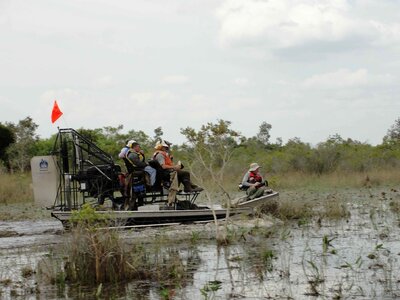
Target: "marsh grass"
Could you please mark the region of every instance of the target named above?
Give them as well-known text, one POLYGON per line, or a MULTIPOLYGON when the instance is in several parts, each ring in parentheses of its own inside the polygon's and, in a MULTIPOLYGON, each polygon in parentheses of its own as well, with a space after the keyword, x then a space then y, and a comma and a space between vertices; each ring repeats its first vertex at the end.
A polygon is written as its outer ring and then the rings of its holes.
POLYGON ((7 204, 22 203, 33 202, 33 195, 31 175, 30 173, 26 173, 6 174, 0 173, 0 204, 7 204))
POLYGON ((398 194, 391 198, 391 199, 389 203, 390 208, 394 213, 399 214, 400 212, 400 194, 398 194))
POLYGON ((313 215, 313 205, 312 201, 308 198, 304 196, 300 196, 295 199, 288 197, 281 197, 279 203, 278 207, 276 211, 275 216, 283 220, 306 220, 310 219, 313 215))
POLYGON ((272 214, 273 216, 285 221, 297 221, 298 225, 306 225, 313 221, 321 222, 322 219, 337 220, 350 217, 350 212, 345 198, 341 193, 337 193, 335 189, 323 191, 319 191, 318 187, 312 188, 304 188, 297 190, 282 192, 276 206, 272 209, 267 210, 262 212, 272 214))
POLYGON ((75 226, 71 229, 68 240, 61 247, 61 259, 53 255, 48 257, 46 262, 40 263, 38 273, 50 283, 61 287, 67 284, 80 284, 90 286, 97 286, 101 284, 117 284, 136 279, 161 282, 166 286, 170 284, 182 284, 186 277, 186 266, 177 251, 161 247, 157 244, 149 249, 140 243, 129 246, 121 237, 118 230, 103 228, 104 222, 96 218, 96 213, 93 208, 85 206, 82 210, 74 215, 75 226))
POLYGON ((374 187, 382 185, 398 184, 400 181, 400 173, 394 169, 389 169, 385 170, 375 170, 367 172, 334 172, 320 175, 295 172, 284 174, 280 174, 273 176, 275 184, 275 188, 280 189, 305 188, 310 187, 323 189, 353 187, 374 187))
POLYGON ((94 287, 100 284, 122 284, 134 280, 145 280, 151 282, 159 282, 163 287, 184 285, 187 277, 187 266, 177 251, 146 247, 140 244, 129 246, 121 239, 118 232, 114 230, 95 230, 79 227, 72 228, 70 238, 64 244, 59 254, 46 257, 38 266, 38 274, 43 282, 55 285, 62 290, 68 285, 78 284, 83 286, 94 287))
POLYGON ((350 216, 350 212, 345 201, 339 196, 335 194, 329 194, 323 202, 323 205, 320 218, 326 218, 335 220, 336 219, 348 218, 350 216))
POLYGON ((73 212, 72 221, 74 227, 71 231, 70 240, 65 246, 66 253, 65 254, 66 261, 64 265, 65 276, 67 280, 74 283, 79 282, 86 284, 93 284, 113 282, 115 283, 125 281, 134 277, 147 277, 138 264, 139 261, 145 261, 144 252, 140 245, 135 245, 131 251, 127 251, 126 246, 116 230, 112 229, 107 229, 107 221, 103 216, 99 214, 89 205, 84 205, 81 210, 73 212))
POLYGON ((5 221, 34 220, 38 220, 38 219, 42 220, 51 218, 50 212, 34 205, 33 203, 30 202, 26 203, 16 203, 4 205, 0 205, 0 220, 5 221))
MULTIPOLYGON (((268 180, 272 189, 280 190, 304 188, 310 187, 324 189, 346 187, 371 187, 385 185, 396 184, 400 182, 400 173, 394 169, 385 169, 366 172, 334 172, 322 175, 298 172, 294 172, 273 174, 263 174, 268 180)), ((16 173, 12 174, 0 172, 0 204, 24 203, 33 202, 33 195, 31 173, 16 173)), ((238 185, 242 178, 242 174, 234 174, 232 173, 227 176, 222 184, 228 192, 230 191, 232 198, 244 194, 238 190, 238 185)), ((203 180, 204 186, 215 199, 224 199, 223 195, 214 182, 208 177, 203 180)), ((205 195, 201 194, 198 200, 204 200, 205 195)))
POLYGON ((87 227, 79 226, 71 232, 70 242, 66 246, 66 261, 64 265, 66 277, 66 280, 72 282, 80 282, 84 284, 90 284, 123 281, 127 279, 129 267, 128 262, 128 254, 123 248, 121 241, 116 233, 113 231, 106 232, 102 231, 97 231, 87 227))

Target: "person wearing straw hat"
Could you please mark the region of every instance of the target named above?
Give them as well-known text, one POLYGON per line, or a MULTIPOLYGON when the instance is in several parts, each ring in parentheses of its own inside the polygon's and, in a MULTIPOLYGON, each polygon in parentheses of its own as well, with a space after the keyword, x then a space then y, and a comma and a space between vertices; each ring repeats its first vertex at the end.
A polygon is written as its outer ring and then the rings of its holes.
POLYGON ((260 197, 263 195, 266 188, 266 182, 262 176, 261 177, 260 170, 259 172, 260 166, 256 163, 251 163, 249 169, 244 176, 241 183, 242 187, 246 190, 247 195, 247 199, 250 200, 260 197))
POLYGON ((184 187, 184 192, 189 193, 196 192, 200 192, 204 189, 192 183, 190 178, 191 176, 189 172, 182 170, 183 166, 179 161, 178 164, 174 164, 169 150, 171 143, 164 140, 156 142, 155 149, 156 151, 153 156, 153 159, 158 161, 165 174, 168 174, 175 171, 177 173, 178 185, 182 183, 184 187))

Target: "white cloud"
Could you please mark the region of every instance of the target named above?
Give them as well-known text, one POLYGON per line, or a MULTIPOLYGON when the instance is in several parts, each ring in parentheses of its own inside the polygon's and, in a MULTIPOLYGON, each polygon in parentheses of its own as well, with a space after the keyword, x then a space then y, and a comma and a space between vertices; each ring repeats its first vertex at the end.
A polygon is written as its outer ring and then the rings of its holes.
MULTIPOLYGON (((220 118, 232 121, 234 128, 250 136, 255 134, 260 123, 265 120, 273 125, 273 132, 284 138, 298 136, 307 141, 317 142, 336 131, 337 121, 358 118, 363 126, 377 127, 383 116, 394 120, 399 111, 398 97, 400 21, 398 17, 398 2, 391 0, 200 0, 172 0, 165 5, 165 0, 121 0, 41 1, 0 0, 0 34, 3 38, 0 53, 0 76, 1 104, 0 119, 15 122, 29 115, 39 124, 40 133, 49 136, 55 128, 50 121, 51 108, 56 98, 70 127, 96 128, 124 124, 124 130, 139 129, 147 132, 161 125, 166 135, 176 140, 182 139, 178 129, 188 126, 197 127, 220 118), (321 128, 321 132, 311 137, 309 133, 321 128), (252 123, 247 121, 251 113, 252 123)), ((360 126, 359 130, 349 131, 354 138, 372 134, 360 126)), ((384 125, 380 129, 384 134, 388 125, 384 125)), ((55 125, 63 125, 62 120, 55 125)))
POLYGON ((134 106, 141 107, 148 105, 153 104, 152 101, 153 102, 155 95, 153 92, 135 92, 130 95, 130 99, 132 100, 134 106))
POLYGON ((347 69, 340 69, 332 72, 314 75, 306 79, 302 83, 303 87, 310 88, 324 89, 343 88, 353 88, 371 86, 369 87, 377 86, 381 86, 390 85, 394 83, 395 79, 392 75, 388 74, 380 75, 382 74, 372 74, 366 69, 362 68, 354 71, 347 69))
POLYGON ((95 88, 110 88, 114 86, 114 81, 112 77, 113 76, 107 75, 106 76, 100 77, 94 79, 92 85, 95 88))
POLYGON ((256 110, 262 107, 263 107, 262 104, 259 99, 255 98, 236 98, 238 99, 234 99, 229 102, 229 108, 233 111, 249 111, 256 110))
POLYGON ((400 43, 399 23, 388 23, 383 19, 365 18, 360 17, 356 14, 362 8, 362 4, 347 0, 226 0, 217 11, 217 17, 220 22, 220 40, 223 45, 243 44, 248 45, 261 44, 271 49, 278 49, 299 46, 309 43, 328 42, 337 42, 357 39, 370 41, 371 44, 389 42, 400 43))
POLYGON ((238 86, 241 87, 245 87, 249 86, 249 81, 248 79, 243 77, 239 77, 239 78, 234 79, 233 83, 238 86))
POLYGON ((189 81, 188 77, 183 75, 169 75, 162 78, 161 83, 169 85, 179 85, 188 83, 189 81))
POLYGON ((376 36, 377 37, 373 40, 373 44, 379 46, 386 46, 394 44, 397 46, 400 40, 400 23, 384 23, 373 20, 369 21, 368 28, 370 28, 371 32, 371 34, 376 36))
POLYGON ((366 85, 368 81, 368 71, 365 69, 361 69, 353 71, 346 69, 339 69, 339 70, 329 73, 314 75, 308 78, 304 81, 303 85, 308 88, 331 88, 348 87, 352 87, 366 85))
POLYGON ((18 115, 22 118, 20 114, 22 110, 21 107, 21 103, 20 103, 16 101, 12 101, 12 99, 0 95, 0 103, 2 107, 0 111, 0 122, 8 121, 6 122, 14 121, 16 120, 15 116, 18 115))
POLYGON ((69 105, 75 102, 76 100, 78 104, 80 101, 81 96, 79 92, 73 89, 69 88, 65 88, 61 89, 56 89, 48 90, 42 93, 40 97, 40 101, 41 105, 51 107, 55 99, 56 100, 60 102, 63 102, 63 105, 69 105))

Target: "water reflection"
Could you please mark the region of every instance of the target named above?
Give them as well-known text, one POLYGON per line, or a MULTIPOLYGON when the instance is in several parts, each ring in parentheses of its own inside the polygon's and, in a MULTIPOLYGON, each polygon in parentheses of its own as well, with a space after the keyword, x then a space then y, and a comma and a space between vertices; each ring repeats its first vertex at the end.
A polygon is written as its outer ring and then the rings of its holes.
POLYGON ((53 263, 48 264, 48 268, 62 270, 63 262, 62 252, 54 244, 54 251, 50 251, 47 245, 39 245, 35 248, 5 249, 0 249, 0 296, 5 299, 17 296, 34 299, 40 294, 40 298, 65 299, 72 298, 93 299, 97 298, 132 299, 224 299, 238 298, 249 299, 281 298, 298 299, 314 297, 319 298, 353 298, 357 299, 382 298, 394 299, 400 297, 399 232, 398 234, 399 214, 392 210, 389 201, 378 198, 372 198, 367 194, 353 190, 347 197, 350 214, 347 218, 336 221, 325 219, 315 219, 305 224, 293 223, 271 229, 255 228, 245 231, 228 246, 218 247, 215 241, 195 239, 177 243, 172 239, 143 244, 143 248, 152 264, 152 272, 160 272, 150 280, 145 278, 133 280, 129 282, 91 287, 70 284, 57 280, 52 281, 41 280, 39 272, 23 279, 21 269, 28 265, 36 270, 39 265, 52 258, 53 263), (58 265, 54 263, 54 259, 58 260, 58 265))

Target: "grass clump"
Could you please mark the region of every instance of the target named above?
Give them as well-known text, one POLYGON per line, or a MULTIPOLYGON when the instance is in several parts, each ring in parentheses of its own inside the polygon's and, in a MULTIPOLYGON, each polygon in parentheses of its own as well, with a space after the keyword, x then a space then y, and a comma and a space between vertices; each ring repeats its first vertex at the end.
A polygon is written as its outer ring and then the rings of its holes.
POLYGON ((311 218, 313 214, 313 206, 311 201, 305 198, 290 199, 286 197, 282 197, 279 202, 279 204, 275 214, 278 217, 283 220, 306 220, 311 218))
POLYGON ((149 249, 141 244, 130 246, 121 238, 117 230, 104 228, 107 222, 97 215, 93 208, 89 206, 84 206, 81 211, 74 213, 73 221, 76 225, 71 229, 69 238, 62 247, 62 260, 56 260, 54 256, 49 257, 51 263, 42 263, 40 272, 50 283, 61 285, 75 283, 90 286, 96 286, 109 283, 118 284, 137 279, 171 283, 184 282, 186 274, 186 268, 178 252, 159 247, 149 249), (54 267, 48 268, 49 265, 54 267))
POLYGON ((33 202, 33 191, 31 187, 32 183, 31 177, 30 173, 22 173, 8 174, 0 173, 0 204, 5 204, 22 203, 33 202))
POLYGON ((21 269, 21 275, 23 278, 27 278, 32 276, 34 274, 34 270, 29 266, 25 266, 25 267, 21 269))
POLYGON ((72 282, 80 282, 84 284, 89 284, 111 282, 118 282, 123 281, 129 278, 128 274, 129 266, 127 263, 129 254, 124 249, 121 241, 116 233, 110 230, 106 232, 96 230, 90 227, 78 226, 71 233, 70 241, 67 246, 66 251, 66 261, 64 265, 66 276, 66 280, 72 282))
POLYGON ((323 202, 323 205, 321 217, 327 218, 330 219, 337 219, 346 218, 350 216, 350 212, 345 202, 336 195, 334 194, 332 195, 328 195, 326 201, 323 202))

